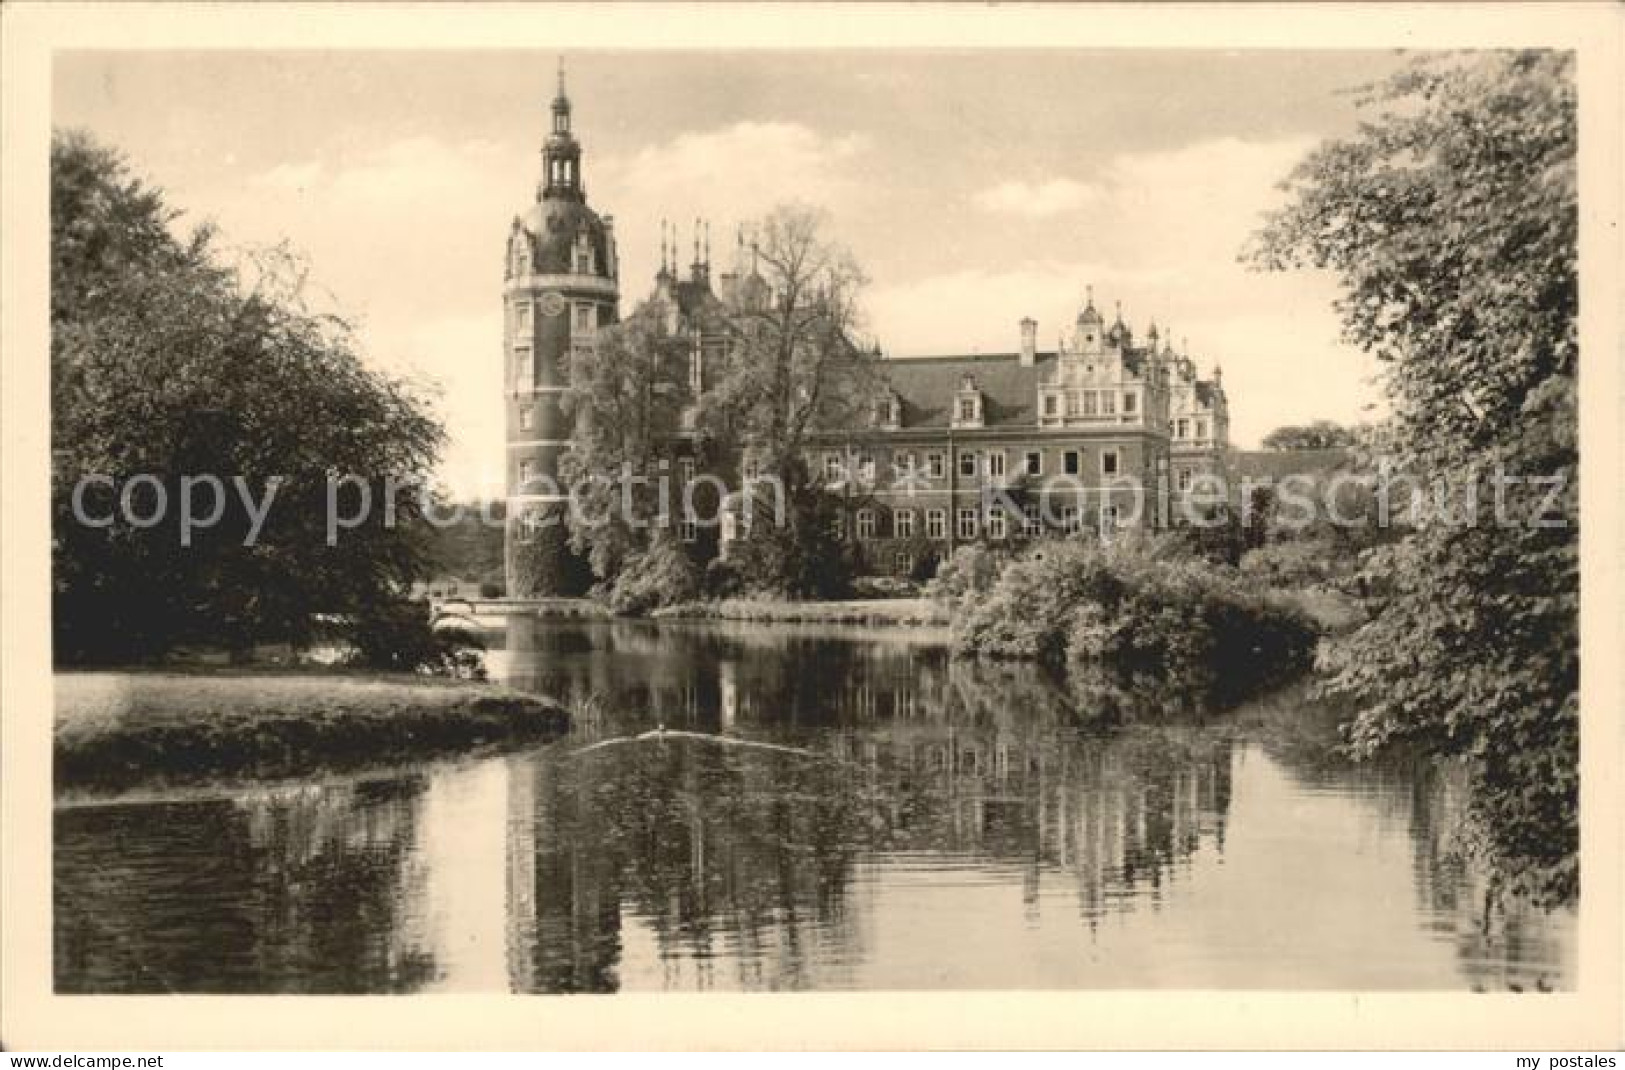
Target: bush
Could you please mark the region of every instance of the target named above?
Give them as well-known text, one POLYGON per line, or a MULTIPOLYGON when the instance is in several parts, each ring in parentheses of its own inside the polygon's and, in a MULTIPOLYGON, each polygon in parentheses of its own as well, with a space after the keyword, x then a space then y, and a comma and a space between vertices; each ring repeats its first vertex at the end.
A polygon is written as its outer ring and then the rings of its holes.
POLYGON ((1351 567, 1351 562, 1327 541, 1315 540, 1272 542, 1248 551, 1241 560, 1240 569, 1243 575, 1274 585, 1306 586, 1328 582, 1351 567))
POLYGON ((435 629, 422 603, 395 598, 370 605, 353 618, 347 636, 353 649, 351 663, 382 671, 410 672, 458 678, 484 679, 483 640, 464 629, 435 629))
POLYGON ((669 538, 657 538, 647 549, 629 554, 619 571, 602 588, 601 593, 612 611, 619 615, 644 615, 657 608, 696 599, 701 593, 701 572, 679 544, 669 538))
POLYGON ((940 602, 951 604, 959 602, 968 595, 986 593, 999 575, 1002 559, 984 544, 970 544, 956 548, 950 556, 941 562, 927 588, 927 594, 940 602))
POLYGON ((883 575, 858 577, 852 583, 852 593, 855 598, 864 599, 886 599, 915 598, 920 595, 920 585, 910 578, 883 575))
POLYGON ((790 522, 780 526, 761 523, 730 547, 730 563, 743 591, 792 599, 836 600, 850 597, 853 577, 858 571, 857 550, 834 530, 835 521, 841 516, 841 502, 824 492, 809 492, 800 499, 790 499, 790 522))
MULTIPOLYGON (((1301 612, 1248 591, 1234 574, 1190 555, 1174 539, 1122 537, 1106 545, 1089 539, 1040 543, 1004 568, 978 599, 959 598, 955 619, 956 643, 963 651, 994 656, 1090 662, 1243 689, 1308 667, 1317 641, 1315 625, 1301 612)), ((975 591, 977 560, 969 554, 952 579, 975 591)))

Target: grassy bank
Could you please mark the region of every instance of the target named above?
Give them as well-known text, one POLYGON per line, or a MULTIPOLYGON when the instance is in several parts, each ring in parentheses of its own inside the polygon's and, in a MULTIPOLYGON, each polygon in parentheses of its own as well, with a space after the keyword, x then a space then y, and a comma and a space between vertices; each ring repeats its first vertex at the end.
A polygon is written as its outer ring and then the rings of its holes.
POLYGON ((311 770, 350 767, 500 744, 513 744, 544 739, 568 729, 569 714, 555 703, 495 686, 402 676, 272 673, 67 672, 55 676, 54 754, 57 784, 126 784, 149 778, 180 779, 224 774, 289 775, 311 770))
POLYGON ((887 599, 832 601, 793 601, 764 599, 734 598, 713 601, 684 603, 656 610, 650 615, 657 619, 700 619, 776 623, 812 623, 881 626, 946 626, 950 621, 947 609, 929 599, 887 599))

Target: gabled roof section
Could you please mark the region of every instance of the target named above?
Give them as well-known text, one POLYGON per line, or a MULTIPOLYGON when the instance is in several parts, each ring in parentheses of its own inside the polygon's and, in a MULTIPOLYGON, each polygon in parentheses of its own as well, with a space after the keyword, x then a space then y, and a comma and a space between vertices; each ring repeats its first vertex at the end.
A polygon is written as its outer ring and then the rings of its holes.
POLYGON ((878 364, 878 371, 902 400, 902 429, 950 427, 954 399, 964 375, 972 375, 983 398, 983 427, 1035 426, 1037 417, 1035 410, 1038 386, 1057 357, 1054 352, 1038 353, 1033 366, 1022 367, 1018 353, 883 359, 878 364))

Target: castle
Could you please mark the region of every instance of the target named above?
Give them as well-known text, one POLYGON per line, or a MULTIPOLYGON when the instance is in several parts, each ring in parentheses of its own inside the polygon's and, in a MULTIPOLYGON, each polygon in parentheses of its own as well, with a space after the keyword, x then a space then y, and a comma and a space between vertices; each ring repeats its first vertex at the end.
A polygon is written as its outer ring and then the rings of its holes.
MULTIPOLYGON (((1053 349, 1039 350, 1037 321, 1020 322, 1018 348, 1008 353, 879 359, 883 382, 866 426, 820 433, 807 463, 833 488, 863 487, 841 526, 875 573, 914 571, 924 546, 937 556, 968 542, 1028 539, 1058 529, 1068 535, 1171 524, 1170 502, 1191 493, 1200 473, 1221 473, 1228 448, 1228 405, 1219 368, 1203 379, 1192 361, 1152 324, 1139 342, 1118 311, 1108 325, 1089 294, 1053 349), (1043 481, 1061 487, 1044 503, 996 504, 994 492, 1043 481), (893 484, 886 475, 906 472, 906 487, 893 484)), ((510 227, 505 270, 507 580, 510 597, 574 594, 559 463, 571 435, 565 400, 572 360, 591 354, 596 333, 619 319, 620 276, 612 219, 589 208, 561 70, 536 200, 510 227)), ((693 261, 685 278, 677 264, 676 241, 664 238, 654 294, 667 307, 671 334, 688 341, 691 401, 705 390, 707 365, 724 357, 727 343, 719 317, 772 299, 742 240, 732 269, 712 281, 709 239, 702 248, 696 227, 693 261)), ((696 524, 678 523, 684 542, 700 543, 696 524)), ((675 443, 680 475, 693 472, 675 443)), ((723 543, 733 534, 724 518, 723 543)))

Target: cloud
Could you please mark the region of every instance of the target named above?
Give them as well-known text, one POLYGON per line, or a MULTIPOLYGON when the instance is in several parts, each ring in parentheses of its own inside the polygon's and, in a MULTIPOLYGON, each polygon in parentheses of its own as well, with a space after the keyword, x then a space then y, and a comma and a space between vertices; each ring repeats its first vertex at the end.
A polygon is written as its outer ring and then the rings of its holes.
POLYGON ((250 184, 270 190, 303 192, 318 185, 324 176, 324 167, 317 161, 281 164, 264 173, 249 178, 250 184))
POLYGON ((1104 193, 1099 187, 1066 178, 1054 178, 1040 183, 1007 181, 979 192, 974 197, 975 203, 988 212, 1041 218, 1073 212, 1099 202, 1104 193))
POLYGON ((1275 186, 1315 144, 1302 138, 1260 141, 1226 138, 1198 142, 1172 150, 1118 155, 1108 164, 1104 181, 1107 191, 1098 218, 1108 227, 1109 245, 1121 258, 1134 262, 1153 260, 1233 263, 1244 242, 1260 222, 1263 214, 1283 196, 1275 186))
POLYGON ((1128 271, 1104 261, 1055 259, 1030 262, 1008 268, 972 267, 874 288, 867 296, 870 324, 888 353, 896 355, 1015 351, 1019 342, 1019 320, 1030 315, 1040 320, 1039 348, 1054 348, 1061 327, 1071 322, 1085 300, 1085 285, 1094 285, 1096 295, 1153 290, 1173 281, 1165 271, 1128 271))
POLYGON ((641 150, 627 162, 609 161, 609 172, 619 175, 616 201, 658 199, 698 203, 750 214, 789 198, 824 204, 838 199, 854 180, 854 159, 865 149, 866 141, 858 135, 828 136, 797 122, 742 122, 714 130, 682 133, 664 143, 641 150))
POLYGON ((983 208, 1061 221, 1020 237, 1022 261, 1010 264, 1006 253, 974 265, 878 284, 868 297, 871 326, 889 355, 1012 351, 1017 348, 1021 317, 1038 319, 1040 348, 1051 348, 1082 305, 1085 285, 1093 285, 1096 304, 1110 318, 1119 299, 1130 326, 1142 336, 1152 316, 1177 346, 1184 337, 1204 373, 1222 363, 1232 404, 1232 437, 1239 445, 1251 445, 1277 425, 1321 417, 1347 422, 1371 418, 1370 406, 1379 401, 1373 361, 1342 342, 1333 305, 1336 283, 1325 273, 1260 274, 1237 261, 1238 252, 1280 194, 1275 185, 1312 145, 1304 139, 1253 141, 1225 137, 1164 151, 1119 154, 1086 181, 1062 176, 1041 184, 1009 182, 980 191, 973 200, 983 208))
POLYGON ((433 406, 448 431, 448 443, 437 474, 461 495, 493 497, 503 494, 505 435, 500 399, 503 393, 501 318, 499 310, 379 325, 369 331, 369 347, 376 361, 390 370, 418 382, 434 383, 433 406))
POLYGON ((860 193, 869 143, 859 135, 829 135, 797 122, 742 122, 715 129, 685 132, 624 158, 611 158, 587 168, 594 201, 615 215, 622 258, 624 295, 632 301, 644 296, 658 266, 661 219, 670 220, 680 233, 682 264, 691 258, 692 224, 697 217, 712 223, 713 259, 721 270, 733 244, 735 227, 761 217, 776 205, 795 201, 825 208, 839 217, 860 193), (593 173, 606 176, 597 186, 591 186, 593 173))

